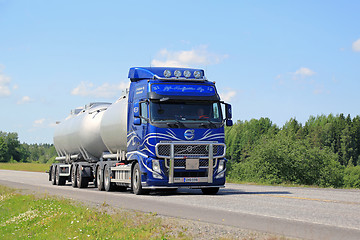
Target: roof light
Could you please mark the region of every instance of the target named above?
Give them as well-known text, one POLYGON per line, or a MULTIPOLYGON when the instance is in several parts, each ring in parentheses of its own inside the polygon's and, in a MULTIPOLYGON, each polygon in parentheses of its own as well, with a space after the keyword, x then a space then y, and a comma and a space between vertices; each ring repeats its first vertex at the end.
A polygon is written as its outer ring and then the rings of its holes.
POLYGON ((180 77, 181 75, 181 71, 177 70, 176 69, 174 73, 175 77, 180 77))
POLYGON ((164 73, 163 73, 166 78, 169 78, 171 75, 171 71, 169 70, 165 70, 164 73))
POLYGON ((201 77, 201 72, 199 71, 194 71, 194 77, 198 79, 199 78, 201 77))
POLYGON ((184 71, 184 75, 187 79, 188 78, 191 76, 191 72, 187 70, 184 71))

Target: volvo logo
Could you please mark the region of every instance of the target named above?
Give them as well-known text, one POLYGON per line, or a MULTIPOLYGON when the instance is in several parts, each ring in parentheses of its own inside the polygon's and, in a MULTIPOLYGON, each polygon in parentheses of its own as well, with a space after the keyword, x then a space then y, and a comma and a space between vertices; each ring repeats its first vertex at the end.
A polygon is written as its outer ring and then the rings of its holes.
POLYGON ((194 137, 194 129, 189 129, 184 132, 184 137, 188 140, 192 140, 194 137))

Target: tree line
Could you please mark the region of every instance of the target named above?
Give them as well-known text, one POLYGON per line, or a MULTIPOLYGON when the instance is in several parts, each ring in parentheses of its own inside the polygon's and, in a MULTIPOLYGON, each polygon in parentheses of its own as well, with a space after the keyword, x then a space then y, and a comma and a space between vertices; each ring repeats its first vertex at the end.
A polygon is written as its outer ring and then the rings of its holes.
MULTIPOLYGON (((303 125, 293 118, 286 122, 283 127, 279 127, 268 118, 253 119, 248 121, 238 121, 231 127, 225 127, 226 156, 228 160, 227 167, 227 176, 229 180, 275 184, 288 183, 292 184, 315 185, 325 187, 351 187, 360 188, 360 115, 353 118, 341 114, 335 115, 327 115, 311 116, 307 122, 303 125)), ((17 133, 0 132, 0 162, 28 162, 51 163, 55 162, 56 150, 52 144, 28 144, 19 142, 17 133)))
POLYGON ((52 144, 31 144, 21 143, 18 139, 18 133, 9 133, 0 131, 0 162, 30 162, 49 163, 53 163, 57 154, 55 148, 52 144))
POLYGON ((307 122, 303 125, 293 118, 286 122, 281 128, 276 125, 268 118, 253 119, 249 121, 239 121, 232 126, 225 129, 225 135, 227 147, 226 156, 229 161, 227 167, 228 171, 227 175, 229 179, 243 181, 276 184, 284 183, 310 185, 329 187, 360 187, 360 117, 351 118, 342 114, 336 115, 329 115, 311 116, 307 122))

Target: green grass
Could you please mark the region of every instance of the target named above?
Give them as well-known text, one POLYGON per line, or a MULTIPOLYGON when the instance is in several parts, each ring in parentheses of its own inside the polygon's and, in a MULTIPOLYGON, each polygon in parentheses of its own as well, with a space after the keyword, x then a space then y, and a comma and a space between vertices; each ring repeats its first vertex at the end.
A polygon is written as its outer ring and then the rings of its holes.
POLYGON ((41 197, 33 195, 23 195, 18 193, 14 190, 0 185, 0 239, 26 239, 30 238, 35 239, 190 239, 180 231, 174 232, 171 227, 154 214, 149 214, 132 211, 118 210, 110 209, 105 203, 98 209, 92 209, 70 200, 54 198, 45 195, 41 197))
POLYGON ((42 172, 48 171, 51 165, 52 164, 34 163, 0 163, 0 169, 15 170, 23 171, 42 172))

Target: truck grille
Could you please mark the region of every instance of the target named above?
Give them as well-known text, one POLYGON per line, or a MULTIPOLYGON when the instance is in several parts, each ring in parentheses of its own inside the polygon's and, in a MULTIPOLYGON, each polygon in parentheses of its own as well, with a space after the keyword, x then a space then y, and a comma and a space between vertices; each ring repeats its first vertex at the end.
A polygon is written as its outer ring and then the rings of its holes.
MULTIPOLYGON (((186 166, 186 159, 175 159, 174 162, 174 168, 185 168, 186 166)), ((209 164, 209 163, 208 159, 199 159, 199 168, 208 168, 209 164)), ((168 168, 170 165, 170 159, 167 159, 166 162, 166 167, 168 168)), ((216 165, 216 161, 213 162, 213 167, 217 166, 216 165)))
POLYGON ((156 146, 156 153, 159 158, 170 158, 171 154, 171 145, 174 145, 174 158, 209 158, 209 145, 212 144, 213 146, 213 158, 219 158, 224 157, 225 153, 225 144, 213 143, 196 143, 192 144, 186 143, 179 143, 174 142, 170 143, 158 143, 156 146))

